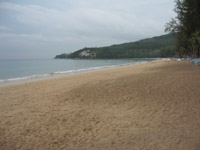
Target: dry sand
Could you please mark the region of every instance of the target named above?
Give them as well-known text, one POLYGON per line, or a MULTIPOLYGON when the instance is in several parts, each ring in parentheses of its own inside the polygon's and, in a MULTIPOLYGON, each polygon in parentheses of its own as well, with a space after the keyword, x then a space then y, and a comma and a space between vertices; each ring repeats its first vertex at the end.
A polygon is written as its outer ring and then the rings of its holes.
POLYGON ((200 150, 200 67, 193 65, 186 61, 180 62, 170 61, 172 62, 160 61, 134 66, 122 67, 101 71, 83 73, 57 78, 0 87, 0 150, 92 150, 127 150, 200 150))

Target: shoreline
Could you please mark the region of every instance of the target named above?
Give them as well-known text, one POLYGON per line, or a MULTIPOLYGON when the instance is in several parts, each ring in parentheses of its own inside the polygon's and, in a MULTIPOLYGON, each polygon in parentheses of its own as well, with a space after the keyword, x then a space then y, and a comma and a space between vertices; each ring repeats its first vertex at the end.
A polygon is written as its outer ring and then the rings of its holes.
MULTIPOLYGON (((15 84, 19 84, 23 83, 30 82, 38 81, 48 79, 52 79, 61 77, 66 76, 82 73, 89 72, 102 71, 104 70, 116 68, 130 66, 139 65, 147 63, 161 61, 166 59, 162 58, 158 58, 157 60, 140 62, 132 63, 122 64, 118 65, 104 66, 96 67, 86 68, 75 70, 63 71, 50 73, 42 74, 33 75, 20 77, 5 79, 1 79, 0 82, 0 87, 3 86, 15 84)), ((152 59, 154 59, 153 57, 152 59)))
POLYGON ((166 61, 151 62, 140 65, 133 65, 97 71, 80 73, 51 79, 47 79, 8 86, 0 87, 0 149, 5 149, 25 150, 29 149, 46 150, 64 149, 75 150, 79 149, 84 150, 89 149, 96 150, 103 149, 101 150, 125 149, 130 150, 134 149, 147 150, 163 149, 178 150, 196 150, 199 148, 200 130, 199 123, 200 125, 200 68, 188 61, 166 61))

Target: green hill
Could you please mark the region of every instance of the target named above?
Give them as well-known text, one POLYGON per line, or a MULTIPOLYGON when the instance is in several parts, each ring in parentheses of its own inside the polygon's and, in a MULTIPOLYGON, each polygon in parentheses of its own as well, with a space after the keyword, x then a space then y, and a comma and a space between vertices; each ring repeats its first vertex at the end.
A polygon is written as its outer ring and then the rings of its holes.
POLYGON ((175 41, 174 37, 170 34, 166 34, 168 35, 164 35, 151 38, 145 39, 139 41, 121 44, 118 44, 105 47, 101 47, 97 48, 97 47, 84 48, 69 54, 65 54, 58 55, 55 57, 56 59, 71 58, 146 58, 165 57, 171 57, 175 56, 176 53, 175 48, 175 41))

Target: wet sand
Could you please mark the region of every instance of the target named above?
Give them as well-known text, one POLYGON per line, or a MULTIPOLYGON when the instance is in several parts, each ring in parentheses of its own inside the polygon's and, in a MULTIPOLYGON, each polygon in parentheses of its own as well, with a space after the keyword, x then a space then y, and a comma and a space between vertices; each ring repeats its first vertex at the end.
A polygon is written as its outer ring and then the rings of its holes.
POLYGON ((173 61, 169 62, 165 61, 159 61, 133 66, 128 66, 99 71, 82 73, 55 78, 3 86, 0 89, 0 150, 53 150, 57 149, 70 150, 163 150, 200 150, 200 68, 186 61, 179 62, 173 61))

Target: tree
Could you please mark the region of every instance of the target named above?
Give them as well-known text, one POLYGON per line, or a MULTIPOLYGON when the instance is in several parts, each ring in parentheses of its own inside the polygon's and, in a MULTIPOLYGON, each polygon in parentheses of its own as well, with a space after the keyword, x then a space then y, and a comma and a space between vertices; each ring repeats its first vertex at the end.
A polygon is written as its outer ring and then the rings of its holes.
POLYGON ((173 18, 170 22, 166 24, 165 29, 166 32, 169 32, 176 36, 176 46, 177 52, 181 55, 189 55, 195 57, 200 57, 198 40, 200 28, 200 1, 198 0, 175 0, 175 8, 174 10, 177 14, 176 18, 173 18))
POLYGON ((195 56, 200 56, 200 30, 195 32, 194 32, 189 40, 190 40, 190 41, 192 48, 192 55, 195 56))

